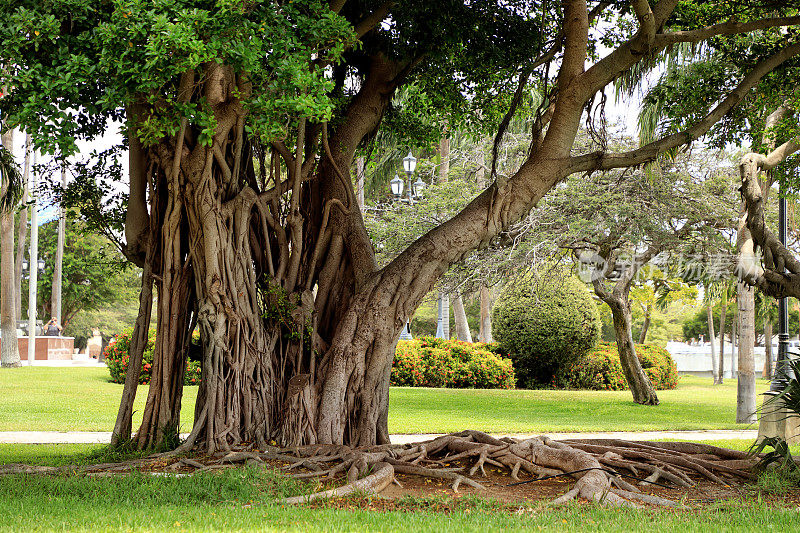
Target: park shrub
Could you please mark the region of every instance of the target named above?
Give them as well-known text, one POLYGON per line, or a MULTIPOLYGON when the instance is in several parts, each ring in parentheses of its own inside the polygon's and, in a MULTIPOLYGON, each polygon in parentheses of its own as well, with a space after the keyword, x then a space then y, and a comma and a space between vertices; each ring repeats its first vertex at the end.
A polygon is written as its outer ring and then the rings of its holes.
MULTIPOLYGON (((132 329, 127 329, 113 338, 104 350, 104 355, 111 377, 111 382, 125 384, 130 355, 130 346, 132 335, 132 329)), ((139 384, 149 384, 151 377, 155 339, 155 331, 150 329, 147 345, 143 354, 142 369, 139 379, 139 384)), ((184 385, 199 385, 201 374, 201 366, 199 362, 187 360, 187 366, 184 378, 184 385)))
POLYGON ((553 377, 561 368, 572 365, 596 345, 600 335, 601 325, 597 307, 584 284, 572 275, 551 275, 535 279, 533 274, 529 273, 506 286, 494 307, 492 319, 492 333, 499 345, 499 349, 511 356, 519 386, 532 388, 550 383, 553 377))
MULTIPOLYGON (((603 390, 624 390, 628 388, 618 354, 616 343, 601 342, 592 350, 573 364, 559 370, 554 377, 552 384, 555 388, 574 389, 603 390)), ((678 380, 677 366, 665 349, 651 344, 636 344, 636 352, 644 371, 656 389, 660 390, 677 388, 678 380)))
POLYGON ((497 355, 486 349, 484 344, 480 343, 473 344, 460 341, 423 337, 410 341, 402 341, 398 342, 391 373, 391 385, 402 386, 427 387, 502 389, 514 389, 514 372, 511 360, 497 355))

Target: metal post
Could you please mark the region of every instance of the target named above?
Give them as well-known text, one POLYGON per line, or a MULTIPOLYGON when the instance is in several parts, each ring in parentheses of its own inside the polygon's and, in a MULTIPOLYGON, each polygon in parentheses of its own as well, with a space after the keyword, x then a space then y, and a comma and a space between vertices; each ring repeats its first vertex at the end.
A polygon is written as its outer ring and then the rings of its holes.
MULTIPOLYGON (((789 333, 788 332, 788 299, 786 297, 778 299, 779 309, 779 331, 778 335, 779 339, 777 359, 775 367, 774 376, 770 388, 767 394, 776 395, 780 394, 786 387, 788 380, 787 370, 789 333)), ((786 200, 782 185, 779 200, 779 238, 782 245, 786 246, 787 240, 787 207, 786 200)))
POLYGON ((408 321, 407 320, 400 334, 400 340, 413 340, 413 337, 410 331, 410 322, 408 321))
POLYGON ((34 149, 33 156, 33 168, 31 174, 31 184, 30 188, 31 200, 29 266, 29 293, 28 316, 28 364, 32 366, 35 359, 36 325, 37 289, 38 267, 38 223, 37 218, 38 202, 37 185, 36 162, 36 153, 34 149))
POLYGON ((443 318, 443 303, 441 294, 440 292, 437 302, 437 323, 436 338, 445 338, 443 318))

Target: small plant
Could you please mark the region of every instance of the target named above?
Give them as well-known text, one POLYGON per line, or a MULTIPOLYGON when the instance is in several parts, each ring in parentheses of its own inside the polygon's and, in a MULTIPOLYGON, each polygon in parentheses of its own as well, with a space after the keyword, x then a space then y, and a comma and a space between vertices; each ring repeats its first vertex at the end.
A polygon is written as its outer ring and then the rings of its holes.
MULTIPOLYGON (((768 490, 782 490, 781 487, 790 484, 796 485, 800 484, 800 467, 792 455, 788 444, 785 439, 780 436, 764 436, 754 443, 750 450, 751 455, 760 455, 758 468, 762 473, 758 483, 768 490), (771 451, 764 452, 769 447, 771 451)), ((762 411, 762 417, 765 409, 768 415, 784 416, 786 419, 800 417, 800 363, 800 359, 795 358, 787 360, 789 378, 783 391, 779 394, 765 401, 762 411)))

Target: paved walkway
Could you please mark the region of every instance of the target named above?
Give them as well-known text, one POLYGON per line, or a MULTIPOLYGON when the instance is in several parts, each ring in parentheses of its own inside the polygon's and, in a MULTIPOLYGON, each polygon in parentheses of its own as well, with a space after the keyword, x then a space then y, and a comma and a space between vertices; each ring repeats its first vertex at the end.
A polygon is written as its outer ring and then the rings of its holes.
MULTIPOLYGON (((752 430, 723 430, 677 431, 623 432, 587 433, 546 433, 552 439, 605 439, 650 440, 685 440, 694 441, 736 439, 756 440, 757 430, 752 430)), ((110 443, 111 432, 51 432, 23 431, 21 432, 0 432, 0 443, 37 444, 70 443, 110 443)), ((405 434, 391 436, 392 443, 399 444, 429 440, 442 434, 405 434)), ((527 438, 539 435, 541 433, 521 434, 512 434, 504 433, 492 435, 499 437, 527 438)))

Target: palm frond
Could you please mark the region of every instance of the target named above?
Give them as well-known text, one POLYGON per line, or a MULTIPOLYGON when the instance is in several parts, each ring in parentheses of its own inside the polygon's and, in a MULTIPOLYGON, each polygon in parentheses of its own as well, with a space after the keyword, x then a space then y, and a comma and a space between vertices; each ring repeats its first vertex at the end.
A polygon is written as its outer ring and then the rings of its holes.
POLYGON ((4 191, 0 199, 0 211, 7 212, 16 207, 21 199, 23 193, 24 185, 21 172, 11 152, 4 147, 0 146, 0 190, 4 191))

